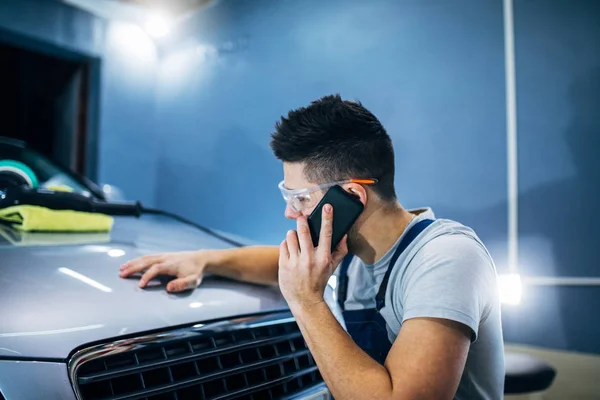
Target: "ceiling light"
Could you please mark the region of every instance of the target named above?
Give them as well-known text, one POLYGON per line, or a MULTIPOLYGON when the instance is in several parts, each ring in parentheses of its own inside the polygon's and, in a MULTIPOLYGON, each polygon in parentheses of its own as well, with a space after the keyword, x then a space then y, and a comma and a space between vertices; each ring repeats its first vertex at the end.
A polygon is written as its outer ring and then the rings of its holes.
POLYGON ((144 27, 145 30, 148 35, 154 38, 160 38, 166 36, 170 31, 170 22, 166 16, 162 14, 151 14, 146 20, 144 27))

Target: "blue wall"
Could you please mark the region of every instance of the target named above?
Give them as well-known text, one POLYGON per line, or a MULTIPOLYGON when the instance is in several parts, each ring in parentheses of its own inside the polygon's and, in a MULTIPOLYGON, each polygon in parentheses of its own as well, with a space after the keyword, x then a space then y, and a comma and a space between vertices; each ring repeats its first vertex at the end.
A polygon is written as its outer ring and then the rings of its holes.
POLYGON ((57 56, 94 59, 100 59, 99 106, 98 128, 99 132, 97 176, 100 182, 113 184, 124 188, 127 195, 142 200, 145 204, 153 205, 155 201, 157 156, 156 135, 154 128, 154 96, 157 58, 154 43, 137 27, 123 23, 106 21, 74 8, 55 1, 41 0, 19 0, 15 1, 0 1, 0 40, 23 46, 57 56))
POLYGON ((123 189, 127 197, 141 200, 145 206, 155 205, 157 187, 158 141, 155 125, 155 101, 157 58, 157 51, 154 44, 138 26, 113 21, 108 28, 103 56, 104 63, 102 86, 99 181, 115 185, 123 189))
MULTIPOLYGON (((596 209, 600 195, 600 83, 600 3, 596 1, 539 1, 517 1, 515 11, 517 88, 519 143, 520 268, 523 273, 534 276, 599 277, 598 248, 600 219, 596 209)), ((575 287, 539 286, 528 287, 521 306, 505 310, 505 331, 507 336, 526 343, 572 350, 600 353, 600 320, 597 316, 600 308, 600 286, 575 287)))
POLYGON ((45 44, 42 49, 57 47, 66 49, 88 56, 96 57, 102 54, 104 43, 104 35, 106 28, 105 22, 84 12, 53 1, 43 0, 21 0, 17 1, 0 1, 0 29, 4 30, 3 34, 10 34, 21 35, 25 38, 38 40, 45 44))
MULTIPOLYGON (((189 42, 167 49, 159 71, 158 108, 158 130, 161 142, 158 203, 162 207, 182 212, 209 225, 269 243, 279 243, 290 223, 283 217, 284 205, 276 186, 282 178, 282 170, 268 146, 274 123, 281 114, 326 94, 339 92, 347 98, 360 100, 382 120, 391 135, 397 150, 398 175, 396 183, 401 201, 408 207, 431 205, 439 215, 455 217, 476 224, 469 210, 478 210, 506 200, 505 132, 502 7, 498 2, 449 2, 387 1, 306 1, 300 2, 263 0, 250 2, 226 1, 198 15, 187 27, 189 42), (186 177, 187 185, 182 184, 180 177, 186 177)), ((495 226, 478 225, 478 231, 488 239, 500 259, 506 252, 506 212, 501 210, 495 226)))

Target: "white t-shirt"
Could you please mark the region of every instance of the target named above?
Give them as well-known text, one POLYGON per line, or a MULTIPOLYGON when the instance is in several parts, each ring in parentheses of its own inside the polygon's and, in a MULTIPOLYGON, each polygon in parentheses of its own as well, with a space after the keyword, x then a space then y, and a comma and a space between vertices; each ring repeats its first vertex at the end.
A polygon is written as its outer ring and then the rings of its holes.
MULTIPOLYGON (((503 337, 502 332, 496 270, 491 256, 473 230, 454 221, 443 219, 436 219, 432 210, 427 209, 411 210, 416 215, 392 248, 375 264, 366 265, 358 257, 354 257, 348 269, 348 291, 344 309, 351 310, 375 307, 375 298, 395 249, 410 227, 424 219, 435 219, 400 255, 391 273, 385 297, 385 307, 380 311, 387 324, 389 339, 393 343, 404 321, 416 317, 437 317, 456 321, 469 327, 472 331, 472 341, 465 368, 455 399, 502 399, 505 375, 503 337)), ((339 310, 334 310, 337 315, 339 320, 339 310)), ((334 274, 339 274, 339 267, 334 274)))

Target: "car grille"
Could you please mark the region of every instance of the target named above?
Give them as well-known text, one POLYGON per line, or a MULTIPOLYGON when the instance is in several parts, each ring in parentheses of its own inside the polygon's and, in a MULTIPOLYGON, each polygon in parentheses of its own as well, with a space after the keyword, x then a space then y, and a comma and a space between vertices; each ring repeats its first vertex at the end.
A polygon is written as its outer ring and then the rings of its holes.
POLYGON ((257 318, 249 318, 204 325, 196 325, 188 329, 125 340, 80 351, 73 358, 70 363, 71 378, 79 399, 85 400, 160 399, 178 400, 197 399, 275 399, 287 397, 323 382, 319 372, 295 321, 286 313, 257 318))

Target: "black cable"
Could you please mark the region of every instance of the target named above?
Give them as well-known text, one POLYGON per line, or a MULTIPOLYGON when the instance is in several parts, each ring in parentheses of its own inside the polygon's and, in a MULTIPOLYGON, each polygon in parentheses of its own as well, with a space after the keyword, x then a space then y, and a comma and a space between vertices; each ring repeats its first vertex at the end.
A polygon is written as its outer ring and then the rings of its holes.
POLYGON ((237 247, 243 247, 246 245, 224 236, 206 227, 173 213, 159 209, 149 208, 144 207, 140 202, 108 202, 88 197, 79 193, 65 192, 60 192, 42 189, 36 189, 24 186, 10 186, 0 192, 0 208, 10 207, 16 205, 34 205, 57 210, 71 210, 84 212, 99 213, 117 216, 133 216, 138 217, 142 214, 146 214, 163 215, 194 227, 210 235, 237 247))
POLYGON ((148 214, 163 215, 169 217, 184 223, 192 226, 208 234, 224 241, 237 247, 244 247, 245 245, 232 239, 226 237, 204 226, 198 224, 192 221, 170 212, 158 209, 148 208, 141 206, 140 212, 148 214))

